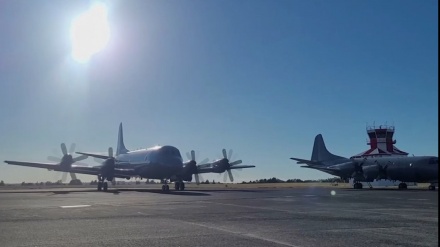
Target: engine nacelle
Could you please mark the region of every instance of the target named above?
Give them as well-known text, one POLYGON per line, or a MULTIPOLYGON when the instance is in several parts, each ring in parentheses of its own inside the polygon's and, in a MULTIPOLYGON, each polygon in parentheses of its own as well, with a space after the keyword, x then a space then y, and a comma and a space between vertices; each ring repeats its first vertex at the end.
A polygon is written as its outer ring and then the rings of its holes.
POLYGON ((101 176, 105 178, 109 181, 112 181, 114 177, 115 169, 115 161, 113 158, 109 158, 104 161, 102 166, 101 169, 101 176))

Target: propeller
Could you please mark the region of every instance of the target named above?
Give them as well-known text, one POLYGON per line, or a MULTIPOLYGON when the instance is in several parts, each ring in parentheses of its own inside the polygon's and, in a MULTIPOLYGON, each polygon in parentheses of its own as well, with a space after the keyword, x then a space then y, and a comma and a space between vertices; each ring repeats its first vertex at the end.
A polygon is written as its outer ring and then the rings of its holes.
POLYGON ((392 162, 387 162, 389 163, 383 166, 376 160, 375 161, 378 171, 378 173, 376 179, 377 180, 384 179, 388 179, 387 168, 388 168, 388 164, 392 162))
POLYGON ((115 180, 114 176, 115 170, 115 166, 116 160, 113 156, 113 149, 110 147, 109 146, 108 153, 109 158, 105 159, 102 163, 100 174, 102 177, 107 179, 108 181, 112 181, 113 184, 115 180))
MULTIPOLYGON (((196 184, 199 185, 200 183, 201 176, 198 173, 196 158, 196 155, 194 150, 190 150, 192 151, 189 154, 187 151, 186 155, 189 160, 189 161, 186 166, 188 170, 187 170, 190 175, 194 174, 195 180, 196 180, 196 184)), ((205 164, 209 162, 209 159, 207 158, 198 163, 203 164, 205 164)))
MULTIPOLYGON (((104 160, 98 158, 94 158, 94 161, 99 164, 104 166, 104 165, 106 161, 107 160, 102 161, 104 160)), ((108 152, 108 156, 112 158, 113 158, 113 149, 110 147, 109 146, 108 152)), ((113 179, 111 181, 112 185, 116 185, 116 179, 114 176, 113 179)))
POLYGON ((225 169, 224 181, 225 183, 227 179, 226 174, 227 173, 230 180, 232 183, 234 180, 233 175, 231 169, 234 169, 233 166, 237 165, 242 163, 242 160, 237 160, 233 162, 230 162, 231 157, 233 152, 231 148, 229 151, 227 156, 227 154, 225 149, 222 149, 223 158, 221 161, 221 163, 224 169, 225 169))
POLYGON ((361 163, 356 163, 352 164, 354 165, 354 170, 352 176, 354 178, 360 176, 364 175, 363 174, 363 162, 361 163))
MULTIPOLYGON (((46 158, 50 161, 59 163, 61 170, 63 171, 62 176, 62 182, 65 182, 67 178, 67 174, 70 169, 72 164, 74 163, 88 158, 88 156, 84 155, 83 155, 73 158, 71 154, 75 152, 76 144, 72 143, 70 147, 68 153, 65 143, 61 143, 61 145, 60 145, 63 156, 60 158, 52 156, 49 156, 46 158)), ((69 172, 72 180, 76 180, 77 178, 75 173, 71 172, 69 172)))

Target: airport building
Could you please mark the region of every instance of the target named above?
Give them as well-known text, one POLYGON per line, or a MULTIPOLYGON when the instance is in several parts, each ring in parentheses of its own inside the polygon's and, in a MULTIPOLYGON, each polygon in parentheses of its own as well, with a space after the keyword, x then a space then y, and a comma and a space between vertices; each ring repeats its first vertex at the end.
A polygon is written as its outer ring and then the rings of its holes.
POLYGON ((353 156, 350 158, 363 158, 378 157, 395 155, 400 156, 407 156, 408 153, 400 150, 393 144, 396 144, 396 140, 393 140, 393 136, 395 131, 395 126, 381 125, 379 127, 373 126, 367 126, 366 130, 369 138, 367 141, 367 145, 370 145, 370 149, 353 156))

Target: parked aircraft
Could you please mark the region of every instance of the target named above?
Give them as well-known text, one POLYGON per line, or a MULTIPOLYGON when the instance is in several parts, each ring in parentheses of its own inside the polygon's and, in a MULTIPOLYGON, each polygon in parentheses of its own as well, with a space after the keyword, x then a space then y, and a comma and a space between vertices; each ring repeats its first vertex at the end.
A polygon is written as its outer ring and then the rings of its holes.
POLYGON ((290 158, 293 160, 298 161, 297 164, 307 164, 301 167, 319 170, 344 179, 354 178, 354 189, 362 189, 362 182, 371 182, 375 180, 384 179, 399 181, 405 181, 399 184, 399 189, 407 189, 406 182, 431 183, 428 190, 435 190, 435 186, 438 185, 438 157, 432 156, 417 156, 411 157, 403 156, 389 156, 365 158, 353 158, 351 159, 335 155, 329 152, 325 146, 321 133, 315 137, 314 145, 312 153, 311 160, 307 160, 298 158, 290 158))
MULTIPOLYGON (((13 161, 5 161, 7 164, 41 168, 58 171, 64 171, 81 174, 96 175, 98 178, 98 184, 97 189, 106 191, 108 188, 108 183, 104 180, 111 181, 116 177, 129 179, 137 176, 142 178, 155 179, 159 179, 163 181, 162 191, 169 191, 167 180, 173 177, 176 181, 175 185, 177 190, 185 190, 184 176, 188 174, 194 174, 194 167, 192 162, 187 162, 184 164, 179 150, 173 146, 157 146, 145 149, 130 151, 124 146, 122 124, 121 122, 119 129, 116 156, 113 156, 113 149, 109 147, 107 155, 82 152, 76 152, 76 153, 97 158, 104 160, 100 166, 86 166, 73 164, 79 158, 72 158, 72 155, 67 152, 63 143, 62 148, 64 155, 60 163, 40 163, 13 161)), ((203 167, 197 171, 203 173, 203 167)))

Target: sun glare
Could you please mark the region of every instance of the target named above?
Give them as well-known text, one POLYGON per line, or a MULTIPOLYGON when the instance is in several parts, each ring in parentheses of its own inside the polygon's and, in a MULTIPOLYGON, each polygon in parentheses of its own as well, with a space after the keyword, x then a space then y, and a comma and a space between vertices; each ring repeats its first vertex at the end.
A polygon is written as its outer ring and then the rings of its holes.
POLYGON ((72 52, 72 57, 79 62, 86 62, 95 54, 102 50, 107 45, 110 35, 110 30, 107 19, 107 7, 103 4, 94 4, 90 9, 73 20, 71 28, 72 52))

